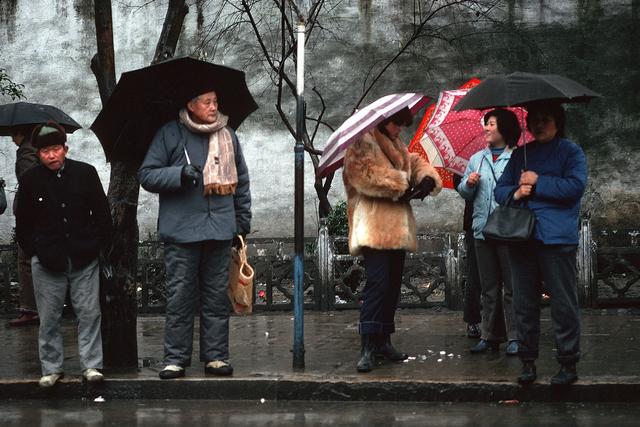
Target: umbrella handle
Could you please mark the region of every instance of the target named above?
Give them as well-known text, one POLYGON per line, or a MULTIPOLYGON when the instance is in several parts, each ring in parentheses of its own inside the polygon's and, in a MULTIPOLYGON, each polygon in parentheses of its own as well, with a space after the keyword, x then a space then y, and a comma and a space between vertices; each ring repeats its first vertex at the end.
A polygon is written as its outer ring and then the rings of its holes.
POLYGON ((186 147, 186 145, 183 145, 183 148, 187 162, 188 165, 190 165, 192 164, 187 150, 186 147))
MULTIPOLYGON (((191 161, 185 144, 183 144, 183 148, 187 162, 188 165, 191 165, 192 163, 191 161)), ((194 179, 193 181, 194 187, 197 187, 197 180, 194 179)))

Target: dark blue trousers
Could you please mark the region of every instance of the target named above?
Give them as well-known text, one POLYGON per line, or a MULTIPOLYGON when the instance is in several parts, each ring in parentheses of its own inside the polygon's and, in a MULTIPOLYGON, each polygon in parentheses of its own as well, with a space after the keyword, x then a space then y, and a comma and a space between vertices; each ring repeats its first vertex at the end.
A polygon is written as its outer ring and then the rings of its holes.
POLYGON ((557 351, 556 358, 562 364, 578 362, 580 355, 580 327, 578 297, 577 296, 576 261, 577 245, 545 245, 538 241, 529 241, 525 243, 510 245, 513 285, 513 305, 516 321, 518 337, 521 345, 519 355, 523 361, 531 361, 537 359, 539 352, 540 320, 540 280, 544 280, 545 286, 551 298, 551 313, 552 327, 557 351))
POLYGON ((401 287, 405 256, 405 250, 379 250, 366 247, 362 249, 367 280, 363 293, 363 302, 360 312, 359 334, 363 335, 374 334, 392 334, 395 330, 394 316, 398 303, 401 287))

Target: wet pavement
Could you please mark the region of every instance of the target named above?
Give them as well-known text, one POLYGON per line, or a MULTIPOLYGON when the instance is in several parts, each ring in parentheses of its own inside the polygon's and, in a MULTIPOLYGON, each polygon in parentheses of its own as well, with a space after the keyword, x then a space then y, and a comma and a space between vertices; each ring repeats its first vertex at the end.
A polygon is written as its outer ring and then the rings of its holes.
MULTIPOLYGON (((4 323, 0 328, 3 344, 0 348, 0 398, 93 398, 103 396, 108 399, 183 399, 316 400, 475 401, 496 402, 501 400, 538 401, 603 401, 640 402, 640 314, 626 310, 583 310, 582 315, 582 342, 583 358, 578 367, 580 379, 574 386, 564 389, 550 388, 549 379, 559 369, 555 360, 548 307, 542 316, 541 356, 537 363, 539 379, 534 386, 523 388, 514 383, 521 367, 519 359, 505 356, 503 344, 500 353, 472 355, 467 351, 476 341, 466 338, 460 312, 408 309, 398 311, 394 344, 411 355, 410 360, 399 363, 383 363, 371 373, 357 375, 355 367, 359 354, 359 338, 356 331, 358 311, 348 311, 325 313, 306 311, 305 318, 306 368, 298 373, 292 369, 292 344, 293 318, 290 313, 261 313, 246 317, 233 317, 231 321, 231 361, 236 371, 232 378, 205 377, 201 362, 188 368, 184 380, 159 381, 157 373, 161 368, 164 321, 162 317, 139 317, 138 322, 139 369, 124 371, 105 370, 107 381, 101 387, 81 383, 73 320, 64 319, 65 361, 66 378, 51 392, 44 393, 36 386, 40 373, 37 352, 37 327, 10 328, 4 323)), ((198 354, 197 325, 194 346, 194 361, 198 354)))
POLYGON ((78 426, 187 426, 191 427, 208 426, 276 426, 280 427, 333 426, 374 427, 412 426, 421 427, 428 425, 466 427, 494 427, 499 426, 522 427, 550 427, 554 426, 571 427, 583 426, 598 427, 619 427, 636 426, 640 408, 630 404, 526 403, 515 405, 476 403, 327 402, 287 402, 227 401, 223 402, 190 400, 156 401, 113 401, 101 402, 24 400, 0 403, 0 426, 15 426, 69 427, 78 426))

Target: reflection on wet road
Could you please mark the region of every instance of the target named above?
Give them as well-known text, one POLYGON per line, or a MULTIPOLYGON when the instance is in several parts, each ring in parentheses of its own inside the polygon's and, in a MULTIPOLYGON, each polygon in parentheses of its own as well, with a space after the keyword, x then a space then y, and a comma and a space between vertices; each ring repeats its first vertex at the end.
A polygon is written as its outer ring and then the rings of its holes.
POLYGON ((572 427, 585 426, 614 426, 618 427, 637 426, 640 409, 632 404, 549 404, 536 403, 507 405, 480 403, 422 403, 376 402, 339 403, 335 402, 206 401, 188 400, 134 400, 102 402, 86 401, 0 401, 0 426, 64 427, 87 426, 117 426, 121 427, 138 426, 183 426, 188 427, 211 426, 275 426, 279 427, 334 426, 454 426, 458 427, 509 426, 515 427, 554 426, 572 427))

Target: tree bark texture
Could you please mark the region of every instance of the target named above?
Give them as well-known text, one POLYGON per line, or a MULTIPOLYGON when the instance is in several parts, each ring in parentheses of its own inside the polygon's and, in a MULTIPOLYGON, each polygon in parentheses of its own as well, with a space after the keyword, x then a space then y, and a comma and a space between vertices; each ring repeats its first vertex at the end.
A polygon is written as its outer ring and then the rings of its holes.
POLYGON ((175 53, 176 48, 181 32, 185 16, 188 14, 189 9, 184 0, 170 0, 164 22, 162 31, 157 44, 153 62, 151 63, 157 63, 173 57, 175 53))
MULTIPOLYGON (((136 281, 138 236, 137 213, 137 204, 139 188, 136 177, 122 162, 112 162, 109 187, 107 194, 114 224, 114 232, 112 246, 106 256, 107 260, 112 264, 117 284, 117 292, 108 302, 101 288, 102 328, 104 363, 106 367, 125 367, 138 368, 136 319, 137 314, 136 281)), ((113 30, 111 0, 94 0, 97 47, 97 54, 92 58, 91 67, 97 81, 102 102, 104 106, 115 88, 115 60, 113 44, 113 30)))

